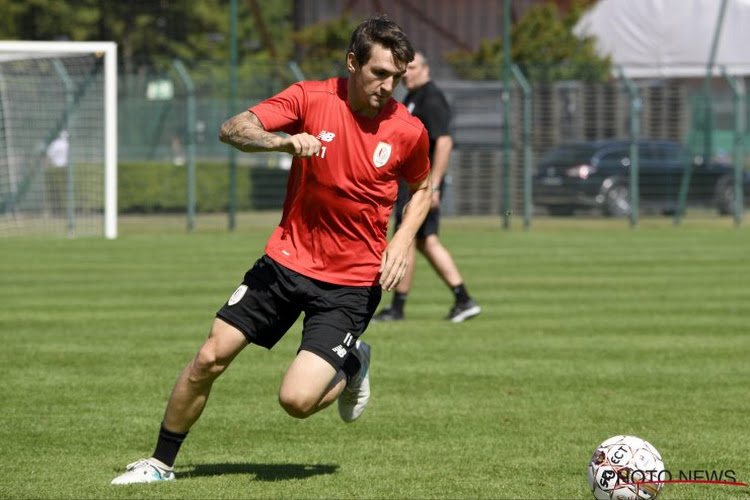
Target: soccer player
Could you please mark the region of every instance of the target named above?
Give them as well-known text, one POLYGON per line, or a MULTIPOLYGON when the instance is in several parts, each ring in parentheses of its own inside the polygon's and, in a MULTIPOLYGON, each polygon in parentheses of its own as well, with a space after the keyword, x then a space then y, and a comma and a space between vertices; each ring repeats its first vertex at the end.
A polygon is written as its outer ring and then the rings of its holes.
MULTIPOLYGON (((415 58, 409 65, 403 79, 403 83, 408 92, 404 100, 407 109, 426 126, 429 136, 433 191, 433 197, 429 214, 417 233, 417 247, 448 287, 453 291, 455 303, 445 319, 458 323, 478 315, 481 311, 479 306, 468 293, 460 273, 450 253, 441 243, 438 236, 440 212, 441 189, 449 163, 450 154, 453 144, 449 129, 451 117, 450 107, 443 93, 430 78, 430 70, 428 62, 423 53, 416 52, 415 58)), ((406 275, 396 287, 390 305, 380 311, 373 319, 377 321, 392 321, 404 319, 404 306, 414 277, 415 261, 415 252, 413 246, 410 251, 409 262, 406 275)), ((402 211, 409 199, 409 190, 407 185, 400 185, 398 200, 395 207, 395 231, 403 222, 402 211)))
POLYGON ((347 78, 298 83, 226 121, 221 127, 220 140, 244 152, 281 151, 294 155, 281 221, 269 239, 264 254, 245 275, 242 283, 218 312, 208 338, 178 378, 168 402, 152 457, 129 464, 126 472, 111 482, 117 484, 173 480, 175 458, 184 439, 203 411, 214 381, 249 343, 271 349, 304 312, 301 346, 281 382, 278 402, 291 417, 306 418, 337 401, 340 416, 346 423, 358 419, 370 398, 369 369, 371 348, 360 339, 377 307, 383 289, 390 290, 403 278, 414 237, 429 209, 432 193, 426 128, 391 96, 414 56, 414 50, 400 27, 384 17, 375 17, 362 22, 353 32, 346 56, 347 78), (412 195, 399 230, 387 241, 387 223, 397 195, 399 177, 408 184, 412 195), (286 132, 286 137, 271 132, 286 132))

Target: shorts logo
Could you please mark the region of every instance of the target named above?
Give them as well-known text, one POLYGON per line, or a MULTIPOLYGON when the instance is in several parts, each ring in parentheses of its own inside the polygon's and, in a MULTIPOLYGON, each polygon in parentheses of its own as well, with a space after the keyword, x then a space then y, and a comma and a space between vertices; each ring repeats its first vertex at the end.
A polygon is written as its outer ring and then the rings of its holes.
POLYGON ((354 338, 351 333, 347 332, 347 333, 342 343, 346 346, 350 348, 354 341, 354 338))
POLYGON ((246 292, 248 288, 247 286, 243 284, 238 287, 234 292, 228 301, 228 305, 230 306, 234 305, 240 301, 246 292))
POLYGON ((388 161, 390 157, 392 148, 391 145, 383 142, 379 142, 374 152, 373 157, 373 162, 376 167, 379 168, 383 167, 388 161))
POLYGON ((347 354, 347 350, 341 345, 338 345, 332 349, 333 352, 337 354, 340 358, 344 358, 347 354))

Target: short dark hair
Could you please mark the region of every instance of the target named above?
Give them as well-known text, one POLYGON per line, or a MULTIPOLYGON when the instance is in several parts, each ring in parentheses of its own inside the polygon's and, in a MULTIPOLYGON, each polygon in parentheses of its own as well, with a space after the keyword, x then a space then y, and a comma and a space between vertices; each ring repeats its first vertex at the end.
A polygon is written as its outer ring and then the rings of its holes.
POLYGON ((410 42, 400 26, 383 15, 379 15, 368 19, 359 24, 352 34, 347 53, 353 53, 358 64, 362 66, 369 62, 373 45, 378 44, 391 51, 396 63, 405 67, 414 59, 415 52, 410 42))

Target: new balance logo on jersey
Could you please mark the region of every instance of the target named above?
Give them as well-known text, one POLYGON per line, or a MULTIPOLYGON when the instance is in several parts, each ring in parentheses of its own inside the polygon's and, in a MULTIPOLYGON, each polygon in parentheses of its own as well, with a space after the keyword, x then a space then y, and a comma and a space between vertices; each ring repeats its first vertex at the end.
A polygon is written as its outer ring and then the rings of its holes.
POLYGON ((344 358, 347 354, 347 350, 341 345, 338 345, 331 350, 336 353, 340 358, 344 358))
POLYGON ((323 130, 315 137, 318 139, 324 142, 330 142, 335 138, 335 134, 334 133, 323 130))

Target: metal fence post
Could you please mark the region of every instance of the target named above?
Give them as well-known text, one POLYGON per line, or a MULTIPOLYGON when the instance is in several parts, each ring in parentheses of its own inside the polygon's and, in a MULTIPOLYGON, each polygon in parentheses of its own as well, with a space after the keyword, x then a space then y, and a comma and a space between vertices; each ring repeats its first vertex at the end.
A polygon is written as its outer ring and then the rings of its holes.
POLYGON ((503 88, 502 92, 503 108, 503 146, 502 163, 502 197, 503 227, 507 230, 510 226, 510 148, 511 150, 510 105, 511 53, 511 25, 510 21, 511 11, 511 0, 504 0, 503 17, 503 88))
MULTIPOLYGON (((716 22, 709 59, 707 65, 703 91, 704 99, 703 103, 704 125, 703 165, 707 166, 711 160, 712 150, 712 135, 713 131, 712 122, 712 112, 710 90, 710 85, 719 39, 721 32, 727 0, 722 0, 719 10, 718 18, 716 22)), ((678 205, 675 214, 675 225, 679 225, 686 206, 689 189, 692 173, 692 162, 686 166, 683 175, 679 194, 678 205)))
POLYGON ((734 206, 733 215, 735 227, 740 227, 742 220, 744 205, 743 194, 744 148, 746 105, 744 79, 740 78, 735 78, 727 73, 726 68, 722 68, 723 75, 732 89, 734 105, 733 107, 734 117, 733 152, 734 174, 734 206))
POLYGON ((523 96, 523 129, 522 133, 523 153, 523 194, 524 228, 528 229, 531 225, 533 205, 532 184, 531 147, 531 110, 532 90, 530 85, 517 64, 513 64, 511 68, 515 78, 522 90, 523 96))
POLYGON ((638 90, 636 86, 625 73, 624 69, 620 67, 620 75, 628 91, 630 98, 630 113, 629 126, 630 152, 629 181, 630 205, 630 227, 636 227, 638 223, 639 213, 639 145, 641 101, 638 90))
POLYGON ((196 179, 196 167, 195 160, 196 146, 195 144, 196 110, 194 84, 184 65, 179 59, 174 59, 173 64, 185 87, 186 91, 186 131, 187 135, 186 154, 186 187, 187 191, 186 195, 187 213, 187 231, 192 233, 195 223, 196 199, 195 201, 196 179))
POLYGON ((307 79, 296 61, 293 60, 288 63, 288 68, 289 66, 290 70, 298 82, 299 81, 303 81, 307 79))
MULTIPOLYGON (((238 66, 237 29, 237 18, 238 14, 237 5, 237 0, 230 0, 229 26, 230 30, 229 44, 230 52, 229 83, 229 115, 231 116, 235 113, 237 96, 238 66)), ((236 163, 237 151, 234 147, 229 147, 229 205, 228 210, 229 214, 228 229, 233 232, 236 227, 237 189, 237 167, 236 163)))

